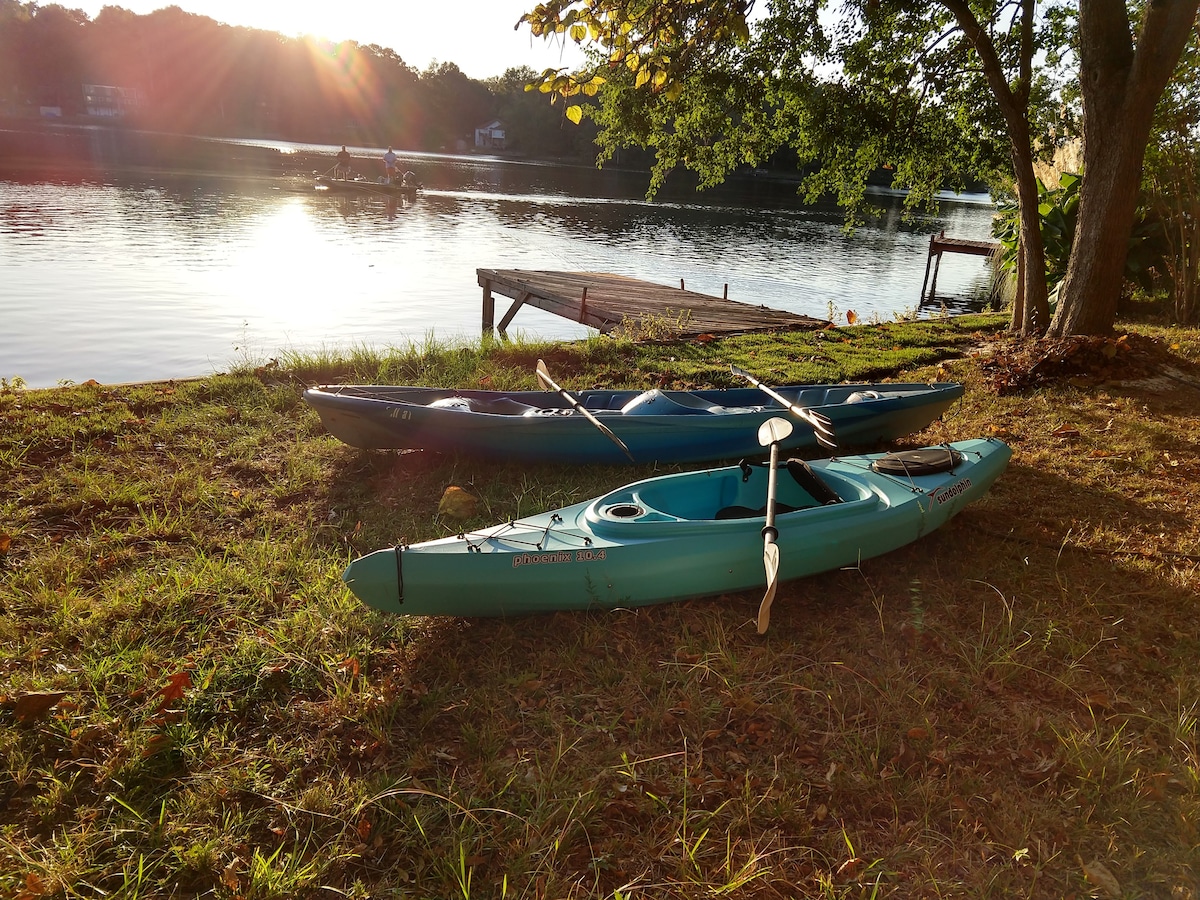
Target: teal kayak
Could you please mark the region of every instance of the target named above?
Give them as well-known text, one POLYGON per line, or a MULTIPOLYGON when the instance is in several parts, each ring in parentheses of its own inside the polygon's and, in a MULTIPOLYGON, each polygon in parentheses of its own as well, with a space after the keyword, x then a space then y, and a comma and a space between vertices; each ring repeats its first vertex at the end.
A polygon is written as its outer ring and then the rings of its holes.
MULTIPOLYGON (((744 464, 658 476, 624 486, 594 500, 453 537, 377 550, 350 563, 342 578, 364 604, 389 613, 420 615, 497 616, 557 611, 633 607, 764 587, 764 529, 768 466, 744 464)), ((988 490, 1007 466, 1012 450, 997 439, 977 439, 895 453, 846 456, 814 461, 789 460, 777 467, 776 518, 780 580, 793 579, 850 565, 904 546, 933 531, 988 490)))

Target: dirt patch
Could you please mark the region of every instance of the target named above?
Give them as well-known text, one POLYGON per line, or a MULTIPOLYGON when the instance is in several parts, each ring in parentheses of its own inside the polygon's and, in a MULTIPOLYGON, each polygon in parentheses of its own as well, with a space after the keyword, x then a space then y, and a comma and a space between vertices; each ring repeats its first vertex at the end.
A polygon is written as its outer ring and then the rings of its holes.
POLYGON ((1110 337, 1081 335, 1056 338, 1044 338, 1033 341, 1017 338, 986 344, 975 350, 989 387, 1001 396, 1015 394, 1063 381, 1084 389, 1111 382, 1135 384, 1143 390, 1165 393, 1184 385, 1200 389, 1200 369, 1176 355, 1162 340, 1135 334, 1110 337))

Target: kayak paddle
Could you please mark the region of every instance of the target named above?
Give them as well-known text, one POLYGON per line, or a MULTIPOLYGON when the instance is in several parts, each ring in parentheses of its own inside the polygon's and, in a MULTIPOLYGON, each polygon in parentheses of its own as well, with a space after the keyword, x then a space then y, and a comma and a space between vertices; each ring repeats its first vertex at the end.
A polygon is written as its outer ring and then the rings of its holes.
POLYGON ((630 450, 624 442, 606 426, 580 404, 573 396, 553 381, 543 360, 538 359, 536 369, 537 380, 544 389, 556 391, 577 411, 620 448, 631 461, 636 462, 630 450))
POLYGON ((828 417, 821 413, 815 412, 797 404, 791 403, 782 395, 756 378, 744 369, 731 365, 730 368, 733 375, 743 378, 785 407, 795 416, 813 427, 816 439, 821 445, 832 448, 836 447, 832 423, 828 417))
POLYGON ((793 427, 787 419, 774 416, 759 427, 758 439, 761 446, 770 446, 770 453, 765 524, 762 530, 764 541, 764 561, 767 585, 765 594, 761 602, 758 617, 758 634, 765 634, 769 625, 770 607, 777 590, 780 558, 777 542, 778 532, 775 526, 775 515, 779 443, 792 433, 793 427))

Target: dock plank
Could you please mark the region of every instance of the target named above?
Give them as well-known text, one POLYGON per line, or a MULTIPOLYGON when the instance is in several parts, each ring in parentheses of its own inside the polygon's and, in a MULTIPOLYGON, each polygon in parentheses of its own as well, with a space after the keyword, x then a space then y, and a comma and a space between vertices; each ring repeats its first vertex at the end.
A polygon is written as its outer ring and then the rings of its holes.
POLYGON ((930 255, 949 252, 969 255, 988 256, 1000 251, 1001 245, 997 242, 948 237, 943 234, 931 236, 930 255))
POLYGON ((494 320, 494 293, 515 301, 501 321, 501 334, 523 305, 529 305, 608 333, 628 322, 634 327, 652 318, 665 319, 677 324, 680 337, 692 337, 702 334, 726 335, 743 333, 817 329, 829 326, 830 322, 803 315, 703 294, 682 288, 609 273, 497 269, 479 268, 477 272, 478 283, 483 289, 483 331, 491 334, 494 320))

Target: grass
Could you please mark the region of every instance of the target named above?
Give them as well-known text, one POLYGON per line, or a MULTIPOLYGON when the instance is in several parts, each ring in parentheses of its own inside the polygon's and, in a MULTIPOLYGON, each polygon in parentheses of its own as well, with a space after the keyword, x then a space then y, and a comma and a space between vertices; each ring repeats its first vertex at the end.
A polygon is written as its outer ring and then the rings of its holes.
MULTIPOLYGON (((1196 603, 1200 529, 1197 390, 1175 380, 1168 391, 1116 380, 1082 388, 1064 379, 1015 396, 996 396, 972 347, 998 330, 998 319, 953 320, 685 344, 618 341, 408 348, 296 357, 188 383, 0 392, 0 897, 411 897, 504 898, 815 897, 1197 897, 1200 862, 1200 624, 1196 603), (530 389, 539 356, 565 387, 731 385, 730 362, 773 382, 878 378, 964 380, 968 394, 950 415, 909 444, 998 433, 1016 448, 1013 464, 988 497, 921 542, 858 567, 782 585, 765 638, 753 628, 759 596, 744 594, 624 612, 487 620, 389 618, 362 608, 339 582, 347 560, 402 537, 415 541, 460 530, 437 514, 442 488, 456 483, 482 499, 471 527, 585 498, 651 471, 616 467, 516 466, 417 454, 359 453, 329 438, 299 395, 304 382, 385 381, 530 389)), ((1138 324, 1182 369, 1200 361, 1200 333, 1138 324)))

